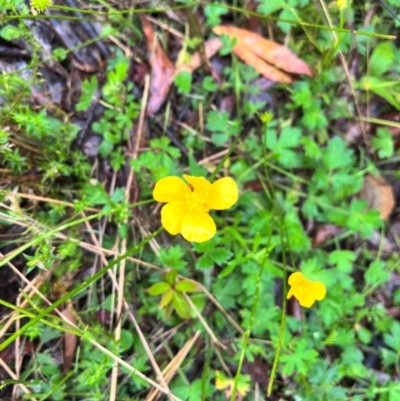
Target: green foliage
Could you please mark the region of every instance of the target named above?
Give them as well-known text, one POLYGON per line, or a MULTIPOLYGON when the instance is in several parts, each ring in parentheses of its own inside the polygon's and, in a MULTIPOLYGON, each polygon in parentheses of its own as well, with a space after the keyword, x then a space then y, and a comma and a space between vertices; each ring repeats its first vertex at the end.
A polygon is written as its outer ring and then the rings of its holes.
POLYGON ((318 354, 315 350, 308 348, 308 344, 306 339, 302 339, 296 342, 294 353, 289 355, 282 355, 280 359, 283 364, 282 372, 285 374, 291 375, 294 373, 302 375, 306 375, 308 372, 312 363, 316 361, 318 354))
POLYGON ((155 296, 162 295, 162 297, 159 306, 160 309, 165 309, 166 316, 168 317, 173 310, 183 319, 189 318, 191 314, 191 308, 189 303, 185 297, 185 293, 198 291, 197 285, 193 281, 187 280, 177 280, 177 270, 170 270, 165 276, 165 281, 159 282, 154 284, 147 290, 150 295, 155 296))
POLYGON ((192 74, 188 71, 182 70, 179 74, 175 75, 174 80, 174 82, 177 87, 179 93, 183 94, 187 94, 189 93, 191 89, 192 79, 192 74))
POLYGON ((392 156, 394 151, 394 145, 392 135, 388 129, 384 128, 378 128, 377 132, 377 136, 371 139, 371 143, 372 147, 378 154, 381 159, 388 158, 392 156))
MULTIPOLYGON (((65 325, 57 315, 41 313, 47 305, 38 295, 28 298, 28 287, 19 293, 29 302, 18 312, 22 328, 20 352, 24 355, 20 378, 36 399, 110 400, 111 369, 117 364, 108 352, 129 364, 118 367, 118 400, 143 399, 150 385, 127 369, 132 366, 151 379, 155 377, 147 354, 130 315, 116 307, 122 293, 162 370, 200 330, 200 338, 188 351, 168 387, 181 400, 227 400, 214 379, 224 380, 230 390, 237 375, 239 393, 250 383, 244 369, 272 374, 276 379, 272 396, 306 401, 347 400, 397 401, 400 390, 394 379, 398 373, 400 325, 385 309, 400 306, 400 292, 393 279, 399 270, 396 259, 369 239, 384 227, 378 212, 371 210, 359 194, 366 173, 390 175, 397 166, 395 139, 387 128, 379 128, 367 138, 352 136, 357 107, 379 118, 400 106, 399 88, 400 54, 393 41, 336 31, 336 40, 328 30, 292 24, 286 20, 322 23, 320 12, 310 0, 264 0, 257 2, 257 12, 279 18, 267 24, 276 43, 283 43, 312 67, 313 77, 298 76, 292 84, 271 85, 266 91, 255 69, 231 55, 235 41, 222 35, 223 46, 210 73, 207 69, 175 75, 167 108, 145 119, 138 155, 133 160, 129 144, 134 143, 143 89, 134 72, 137 63, 150 63, 137 16, 119 4, 102 3, 101 15, 83 15, 103 22, 102 34, 113 38, 116 44, 107 59, 104 70, 83 73, 82 88, 75 88, 81 99, 71 108, 58 105, 44 108, 36 96, 45 86, 47 68, 70 69, 77 60, 74 52, 54 39, 44 61, 41 42, 23 16, 33 13, 29 4, 20 0, 0 0, 0 38, 9 46, 24 44, 30 55, 15 69, 6 59, 0 75, 0 159, 2 163, 1 221, 4 226, 5 255, 30 280, 43 273, 49 275, 38 288, 52 303, 69 294, 63 304, 72 308, 77 332, 65 325), (219 231, 209 242, 194 245, 164 232, 112 268, 114 276, 124 271, 125 286, 120 292, 106 274, 85 285, 109 261, 132 249, 160 226, 160 205, 148 204, 155 182, 164 176, 188 174, 208 177, 236 139, 235 147, 219 171, 217 177, 232 176, 240 186, 240 197, 233 210, 212 213, 219 231), (283 308, 287 290, 286 276, 298 270, 311 280, 322 281, 328 289, 325 299, 306 309, 289 302, 277 370, 274 374, 269 371, 278 346, 283 308), (79 148, 81 127, 71 121, 87 118, 96 105, 89 130, 101 136, 100 153, 88 161, 79 148), (61 350, 65 330, 80 334, 71 371, 62 373, 61 350), (357 99, 353 98, 338 52, 344 55, 358 81, 354 83, 357 99), (386 383, 379 383, 366 365, 373 354, 375 369, 388 376, 386 383), (121 339, 114 341, 116 324, 122 323, 121 339), (25 356, 32 341, 35 345, 35 357, 25 356), (133 60, 117 49, 134 49, 133 60), (214 344, 215 338, 229 349, 214 344), (202 316, 193 313, 191 302, 202 316)), ((241 26, 248 17, 241 9, 244 3, 208 2, 201 8, 187 0, 179 2, 204 13, 203 38, 185 38, 185 45, 192 50, 213 36, 211 27, 223 23, 241 26)), ((341 11, 334 0, 326 5, 334 27, 392 34, 397 23, 388 14, 376 15, 363 27, 363 11, 354 1, 341 11)), ((162 24, 157 27, 157 38, 172 61, 181 46, 173 30, 184 30, 174 18, 168 18, 171 36, 162 24)), ((164 20, 166 3, 151 11, 152 16, 164 20)), ((251 387, 243 401, 253 400, 255 396, 251 387)), ((3 342, 14 334, 11 328, 3 342)), ((383 229, 381 247, 386 241, 383 229)), ((386 1, 395 8, 395 0, 386 1)))

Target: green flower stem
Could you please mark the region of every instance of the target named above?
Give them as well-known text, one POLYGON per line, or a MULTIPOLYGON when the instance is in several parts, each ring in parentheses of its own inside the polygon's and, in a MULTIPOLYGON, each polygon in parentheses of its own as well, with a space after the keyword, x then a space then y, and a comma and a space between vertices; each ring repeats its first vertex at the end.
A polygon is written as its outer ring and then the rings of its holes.
POLYGON ((73 289, 51 305, 42 311, 42 312, 27 323, 3 342, 0 345, 0 351, 4 349, 12 343, 17 337, 22 335, 26 330, 34 325, 55 309, 87 287, 104 275, 108 270, 119 263, 124 259, 136 253, 146 244, 152 239, 156 237, 163 229, 161 226, 156 232, 146 237, 143 241, 129 249, 126 253, 117 258, 113 261, 73 289))

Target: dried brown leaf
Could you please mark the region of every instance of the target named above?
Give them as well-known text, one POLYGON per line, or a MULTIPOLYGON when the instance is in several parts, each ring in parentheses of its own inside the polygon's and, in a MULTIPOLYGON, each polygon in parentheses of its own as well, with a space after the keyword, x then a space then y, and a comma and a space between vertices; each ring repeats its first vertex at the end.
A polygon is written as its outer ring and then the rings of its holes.
POLYGON ((237 45, 243 47, 258 57, 275 66, 287 72, 295 74, 304 74, 310 76, 314 75, 306 63, 286 47, 275 42, 264 38, 256 33, 233 26, 224 26, 220 25, 213 28, 214 33, 218 35, 226 34, 237 41, 237 45))
POLYGON ((144 34, 147 42, 149 62, 152 69, 151 74, 150 95, 147 107, 147 114, 153 114, 157 112, 165 101, 171 85, 175 69, 173 64, 167 56, 159 43, 152 27, 150 23, 143 14, 140 18, 144 34))
POLYGON ((234 53, 242 60, 248 65, 250 65, 254 67, 256 71, 257 71, 266 78, 270 80, 275 82, 286 83, 290 83, 294 80, 287 74, 283 72, 268 64, 260 58, 255 54, 248 50, 244 47, 239 45, 235 45, 233 49, 234 53))
POLYGON ((331 224, 322 224, 324 225, 319 225, 314 228, 311 234, 312 240, 312 247, 314 248, 318 247, 323 244, 323 243, 329 239, 334 237, 342 233, 343 232, 343 228, 341 228, 335 225, 331 224))
MULTIPOLYGON (((64 374, 69 372, 71 368, 74 359, 78 341, 78 337, 73 334, 64 331, 64 358, 63 370, 64 374)), ((66 317, 71 323, 75 324, 76 320, 73 310, 72 311, 72 306, 68 306, 63 312, 64 317, 66 317)), ((69 325, 66 322, 65 325, 68 328, 69 325)))
MULTIPOLYGON (((183 70, 190 71, 188 72, 193 72, 202 65, 202 61, 200 53, 196 52, 190 57, 190 62, 177 66, 176 74, 183 70)), ((211 59, 222 47, 222 41, 218 38, 213 38, 208 40, 204 43, 205 53, 207 60, 211 59)))
POLYGON ((388 184, 384 178, 380 176, 376 176, 369 174, 365 176, 362 190, 359 195, 367 201, 370 208, 375 209, 379 211, 382 219, 386 219, 391 213, 395 205, 395 201, 392 186, 388 184))

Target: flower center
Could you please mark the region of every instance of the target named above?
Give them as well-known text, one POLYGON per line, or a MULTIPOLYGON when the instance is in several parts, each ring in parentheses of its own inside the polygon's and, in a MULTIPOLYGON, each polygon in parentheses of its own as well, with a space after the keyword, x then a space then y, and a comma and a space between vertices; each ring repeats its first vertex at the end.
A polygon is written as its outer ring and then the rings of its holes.
POLYGON ((205 197, 200 193, 193 191, 186 195, 185 196, 186 203, 187 205, 188 211, 195 212, 208 212, 210 209, 206 206, 205 201, 205 197))
POLYGON ((300 297, 305 297, 309 296, 310 290, 310 284, 308 281, 304 280, 302 280, 302 281, 298 283, 297 290, 298 293, 300 297))

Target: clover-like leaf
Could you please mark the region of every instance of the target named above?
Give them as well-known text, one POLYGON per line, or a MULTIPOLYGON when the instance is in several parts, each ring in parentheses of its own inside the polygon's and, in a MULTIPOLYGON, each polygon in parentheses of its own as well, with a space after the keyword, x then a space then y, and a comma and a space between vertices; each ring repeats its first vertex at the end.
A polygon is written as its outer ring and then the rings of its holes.
POLYGON ((160 283, 156 283, 150 287, 147 291, 153 296, 160 295, 167 292, 169 289, 170 291, 171 286, 169 283, 165 282, 158 282, 160 283))
POLYGON ((170 284, 173 285, 175 282, 177 274, 178 274, 177 271, 173 269, 166 273, 165 277, 165 281, 170 284))
POLYGON ((183 294, 175 291, 173 294, 172 303, 172 304, 175 309, 177 313, 181 318, 186 319, 190 317, 190 306, 186 300, 183 294))
POLYGON ((198 289, 196 283, 189 280, 181 280, 183 281, 179 281, 175 286, 175 288, 177 291, 186 292, 191 292, 198 291, 198 289))
POLYGON ((161 309, 169 305, 172 300, 174 293, 175 292, 171 289, 170 289, 164 293, 159 304, 159 308, 161 309))

